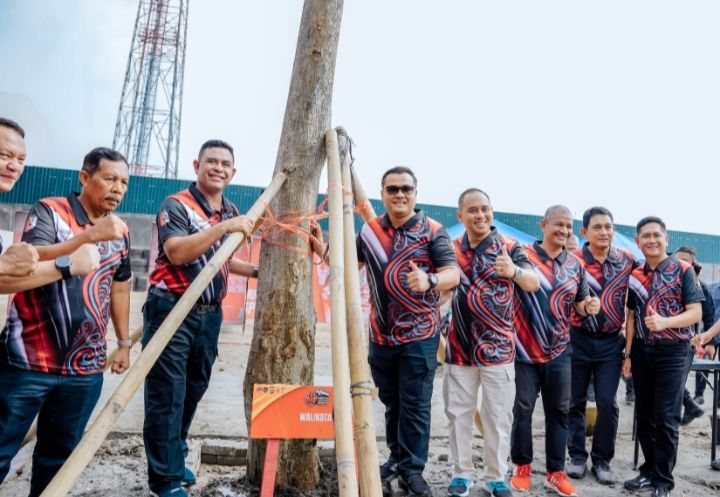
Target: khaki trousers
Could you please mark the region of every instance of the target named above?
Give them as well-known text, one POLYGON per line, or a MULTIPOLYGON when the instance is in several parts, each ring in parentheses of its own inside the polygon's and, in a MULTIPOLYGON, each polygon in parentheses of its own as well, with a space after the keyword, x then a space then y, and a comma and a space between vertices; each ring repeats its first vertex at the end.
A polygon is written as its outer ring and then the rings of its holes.
POLYGON ((447 364, 443 385, 443 395, 446 414, 449 420, 449 443, 453 465, 453 476, 473 480, 474 469, 472 459, 473 422, 478 403, 479 391, 482 386, 482 397, 480 415, 483 427, 484 451, 484 482, 504 480, 508 469, 508 458, 510 451, 510 438, 513 419, 512 410, 515 397, 515 372, 513 363, 507 365, 478 367, 447 364))

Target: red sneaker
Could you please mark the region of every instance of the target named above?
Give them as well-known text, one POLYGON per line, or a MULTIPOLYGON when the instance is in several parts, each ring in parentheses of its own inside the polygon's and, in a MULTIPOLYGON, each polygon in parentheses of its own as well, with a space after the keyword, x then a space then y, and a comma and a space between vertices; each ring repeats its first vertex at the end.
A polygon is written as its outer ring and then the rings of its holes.
POLYGON ((510 484, 513 489, 519 492, 523 492, 524 493, 530 491, 531 481, 531 464, 524 464, 522 465, 516 465, 513 472, 513 475, 510 481, 510 484))
POLYGON ((559 495, 563 497, 578 497, 578 494, 575 488, 570 482, 565 472, 564 471, 548 472, 544 484, 545 487, 554 491, 559 495))

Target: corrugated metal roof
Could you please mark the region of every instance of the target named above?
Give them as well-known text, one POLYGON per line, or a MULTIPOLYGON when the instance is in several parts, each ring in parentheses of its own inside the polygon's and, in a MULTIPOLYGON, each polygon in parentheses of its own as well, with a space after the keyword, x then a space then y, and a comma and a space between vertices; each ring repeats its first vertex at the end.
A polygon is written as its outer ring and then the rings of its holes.
MULTIPOLYGON (((24 174, 10 193, 0 193, 0 203, 33 204, 40 198, 54 196, 63 196, 73 190, 79 190, 78 171, 74 170, 33 166, 26 168, 24 174)), ((126 197, 117 212, 121 213, 156 214, 162 201, 169 195, 189 186, 190 180, 170 180, 137 176, 133 176, 126 197)), ((695 247, 701 262, 720 264, 720 236, 670 230, 670 250, 674 250, 682 245, 691 245, 695 247)), ((541 216, 526 214, 505 213, 496 211, 495 216, 498 220, 535 237, 540 237, 540 223, 541 216)), ((247 211, 264 189, 259 187, 232 185, 226 191, 226 195, 237 205, 241 212, 247 211)), ((418 204, 428 215, 446 226, 451 226, 457 223, 455 207, 424 204, 418 204)), ((635 237, 635 226, 617 225, 617 230, 631 238, 635 237)), ((379 200, 373 199, 372 203, 378 213, 384 211, 382 204, 379 200)), ((580 221, 575 221, 574 231, 579 234, 580 230, 580 221)), ((361 223, 358 219, 356 225, 359 230, 361 223)), ((325 196, 318 196, 318 204, 325 196)))

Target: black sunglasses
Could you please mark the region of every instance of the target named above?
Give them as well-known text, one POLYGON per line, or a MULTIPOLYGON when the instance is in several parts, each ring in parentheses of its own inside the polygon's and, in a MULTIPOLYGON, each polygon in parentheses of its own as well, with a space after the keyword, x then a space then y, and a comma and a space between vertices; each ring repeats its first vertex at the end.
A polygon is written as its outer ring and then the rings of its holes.
POLYGON ((391 195, 395 195, 401 191, 404 195, 412 195, 415 191, 415 186, 411 185, 403 185, 399 186, 395 185, 389 185, 384 187, 387 194, 391 195))

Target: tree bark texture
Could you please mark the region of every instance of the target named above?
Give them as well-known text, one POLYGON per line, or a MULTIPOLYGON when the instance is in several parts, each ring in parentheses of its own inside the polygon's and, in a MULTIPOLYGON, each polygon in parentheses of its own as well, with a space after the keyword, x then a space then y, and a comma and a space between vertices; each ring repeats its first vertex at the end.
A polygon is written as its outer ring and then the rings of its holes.
MULTIPOLYGON (((284 121, 275 168, 288 174, 286 184, 270 205, 273 216, 308 214, 316 208, 319 180, 325 159, 324 134, 331 126, 331 105, 335 65, 343 5, 343 0, 306 0, 303 10, 284 121)), ((316 319, 312 293, 312 262, 307 241, 287 231, 274 240, 279 244, 262 243, 256 317, 244 385, 245 415, 249 427, 250 421, 253 384, 265 383, 312 384, 314 372, 316 319)), ((276 484, 305 489, 314 488, 319 480, 319 458, 314 440, 292 440, 281 443, 276 484)), ((265 441, 249 440, 247 475, 251 482, 260 483, 265 451, 265 441)), ((310 224, 306 221, 303 228, 308 229, 310 224)))

